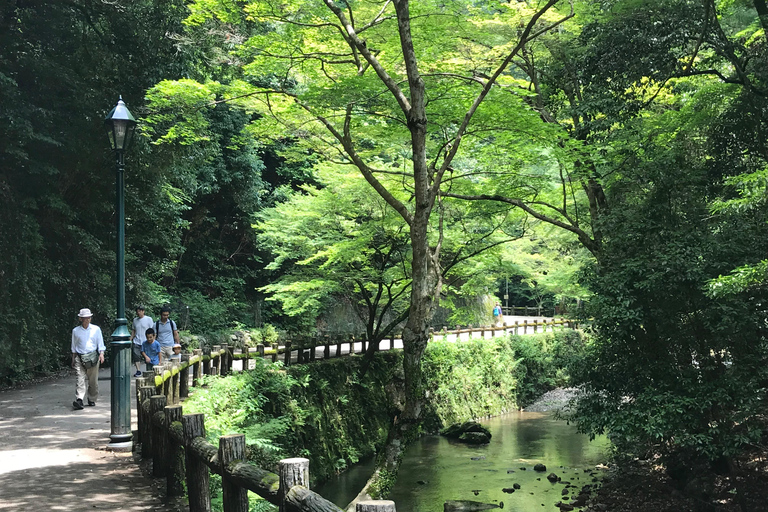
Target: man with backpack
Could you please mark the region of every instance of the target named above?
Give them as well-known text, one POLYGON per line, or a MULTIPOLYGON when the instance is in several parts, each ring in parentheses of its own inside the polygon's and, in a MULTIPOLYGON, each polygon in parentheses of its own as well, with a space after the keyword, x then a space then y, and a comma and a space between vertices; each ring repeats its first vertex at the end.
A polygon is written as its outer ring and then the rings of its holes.
POLYGON ((169 360, 173 353, 173 345, 180 342, 177 326, 174 321, 169 318, 170 314, 170 307, 164 306, 161 310, 161 314, 160 319, 155 322, 155 329, 156 338, 160 345, 162 356, 162 360, 169 360))

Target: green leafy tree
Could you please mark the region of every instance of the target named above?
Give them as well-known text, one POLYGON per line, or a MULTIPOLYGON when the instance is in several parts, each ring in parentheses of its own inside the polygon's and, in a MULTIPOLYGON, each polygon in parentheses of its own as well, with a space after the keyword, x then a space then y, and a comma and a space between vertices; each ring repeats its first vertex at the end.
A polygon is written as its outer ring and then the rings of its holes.
POLYGON ((407 231, 396 213, 356 175, 344 175, 341 170, 332 169, 321 174, 322 188, 304 187, 302 191, 290 194, 290 199, 260 213, 256 227, 260 246, 273 252, 273 259, 266 268, 280 277, 261 289, 282 304, 283 310, 291 317, 315 319, 332 303, 341 298, 350 300, 365 330, 366 338, 376 345, 407 315, 407 293, 410 285, 409 272, 410 249, 407 231))
MULTIPOLYGON (((423 412, 420 359, 429 337, 429 325, 443 285, 439 264, 444 238, 431 224, 445 179, 450 173, 470 171, 472 156, 491 146, 490 137, 501 143, 520 137, 522 126, 535 118, 519 96, 507 94, 503 86, 515 78, 505 73, 524 44, 557 26, 563 19, 551 9, 558 1, 551 0, 535 8, 524 3, 499 5, 495 9, 458 2, 421 2, 412 6, 407 0, 391 2, 343 4, 326 1, 321 4, 257 2, 242 4, 209 1, 192 3, 188 23, 207 26, 213 23, 231 28, 244 41, 230 53, 242 63, 242 77, 226 84, 211 82, 197 86, 261 115, 251 133, 264 140, 289 134, 327 158, 353 166, 409 227, 411 251, 411 287, 409 313, 404 332, 405 405, 365 493, 380 497, 386 494, 397 471, 404 443, 413 435, 423 412), (381 179, 393 171, 402 178, 395 190, 381 179), (401 189, 409 194, 407 202, 399 199, 401 189)), ((193 123, 174 130, 190 133, 205 129, 204 123, 193 123)))
MULTIPOLYGON (((314 320, 341 299, 348 301, 354 306, 370 343, 368 354, 369 361, 382 339, 407 318, 411 271, 409 233, 401 218, 365 181, 359 174, 334 165, 326 165, 318 172, 321 188, 307 187, 290 195, 290 199, 258 214, 259 247, 272 251, 273 259, 266 269, 275 272, 277 279, 262 288, 274 300, 279 301, 290 316, 314 320)), ((493 270, 482 263, 524 231, 519 218, 491 206, 460 208, 461 204, 441 204, 442 229, 446 241, 440 266, 446 283, 444 293, 448 296, 478 296, 494 279, 493 270)), ((443 303, 452 303, 444 296, 443 303)))
MULTIPOLYGON (((121 93, 136 112, 144 89, 162 77, 179 77, 188 60, 177 54, 173 42, 165 35, 179 30, 185 13, 182 1, 140 1, 125 5, 77 0, 63 3, 39 2, 4 2, 0 8, 0 138, 0 192, 4 206, 0 214, 0 244, 6 249, 0 263, 0 336, 6 348, 0 359, 0 380, 15 380, 31 371, 52 369, 69 351, 69 331, 75 324, 77 309, 86 305, 96 312, 96 321, 108 331, 114 312, 114 160, 108 151, 101 121, 121 93)), ((132 183, 146 148, 139 144, 129 156, 128 184, 132 183)))
MULTIPOLYGON (((652 34, 656 21, 666 20, 671 28, 668 39, 656 41, 651 37, 643 58, 621 72, 606 62, 591 61, 596 75, 611 78, 607 95, 638 113, 625 118, 605 139, 610 148, 604 155, 603 168, 612 170, 606 193, 612 207, 600 221, 604 236, 600 259, 587 276, 589 286, 595 293, 589 304, 597 336, 578 379, 587 391, 577 405, 575 418, 583 430, 593 433, 608 432, 621 451, 632 454, 660 453, 674 475, 690 476, 690 468, 703 460, 736 471, 735 456, 764 434, 760 411, 764 408, 766 345, 764 287, 713 279, 736 267, 747 273, 763 258, 766 212, 754 192, 762 189, 759 176, 766 163, 764 140, 755 140, 754 134, 765 131, 764 69, 754 63, 764 61, 762 30, 750 3, 663 2, 648 20, 640 24, 640 33, 652 34), (711 216, 712 204, 721 215, 711 216)), ((616 2, 609 16, 589 29, 596 48, 612 46, 618 55, 630 51, 631 20, 647 19, 648 11, 631 2, 616 2)))

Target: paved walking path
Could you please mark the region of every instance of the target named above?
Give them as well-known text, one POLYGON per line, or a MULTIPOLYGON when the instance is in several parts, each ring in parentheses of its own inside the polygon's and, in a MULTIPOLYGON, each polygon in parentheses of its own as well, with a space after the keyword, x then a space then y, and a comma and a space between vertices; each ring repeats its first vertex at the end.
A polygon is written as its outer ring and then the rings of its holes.
MULTIPOLYGON (((99 376, 99 399, 96 406, 77 411, 72 409, 76 380, 73 375, 19 389, 0 392, 0 511, 26 512, 110 510, 115 512, 152 511, 169 512, 179 510, 179 503, 166 504, 161 501, 158 483, 144 476, 132 453, 115 453, 104 449, 109 440, 110 428, 110 369, 101 369, 99 376)), ((135 400, 132 400, 132 416, 135 430, 135 400)), ((131 397, 135 396, 132 383, 131 397)))

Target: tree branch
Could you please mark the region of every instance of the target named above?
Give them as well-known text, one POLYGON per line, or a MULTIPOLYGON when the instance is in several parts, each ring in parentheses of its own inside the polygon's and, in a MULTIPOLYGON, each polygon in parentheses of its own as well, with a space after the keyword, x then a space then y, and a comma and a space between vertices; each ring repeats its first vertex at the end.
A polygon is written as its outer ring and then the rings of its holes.
MULTIPOLYGON (((573 224, 567 223, 546 215, 532 208, 524 202, 518 199, 503 197, 505 196, 483 194, 477 195, 466 195, 451 193, 444 193, 444 197, 450 197, 465 200, 479 200, 501 202, 513 205, 521 209, 535 218, 566 230, 577 235, 581 243, 594 255, 598 258, 600 249, 599 244, 586 232, 573 224)), ((547 205, 548 206, 559 212, 558 208, 547 205)), ((546 203, 539 203, 545 206, 546 203)))
POLYGON ((570 18, 574 15, 573 6, 571 3, 571 12, 565 17, 554 24, 531 35, 532 30, 538 21, 550 8, 556 4, 559 0, 548 0, 546 4, 531 18, 525 28, 518 43, 497 68, 491 77, 488 79, 483 88, 474 101, 464 118, 454 137, 454 141, 440 168, 436 171, 432 186, 435 192, 439 189, 441 178, 451 163, 457 152, 463 136, 472 118, 500 75, 508 66, 514 57, 528 41, 547 31, 548 31, 570 18))
POLYGON ((337 17, 340 21, 349 40, 376 72, 379 77, 385 85, 391 91, 402 110, 406 113, 410 112, 411 107, 409 102, 395 80, 389 75, 378 60, 367 47, 366 42, 358 36, 353 25, 347 18, 343 11, 331 0, 324 0, 326 5, 337 17))

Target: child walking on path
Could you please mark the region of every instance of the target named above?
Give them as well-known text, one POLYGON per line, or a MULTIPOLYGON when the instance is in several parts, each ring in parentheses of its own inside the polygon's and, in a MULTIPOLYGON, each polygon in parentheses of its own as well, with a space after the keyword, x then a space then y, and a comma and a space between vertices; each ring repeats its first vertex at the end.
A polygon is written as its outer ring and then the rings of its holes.
POLYGON ((145 361, 147 371, 151 371, 154 365, 159 365, 162 361, 162 353, 160 344, 155 339, 155 332, 153 328, 150 328, 145 331, 146 340, 142 345, 142 355, 145 361))

